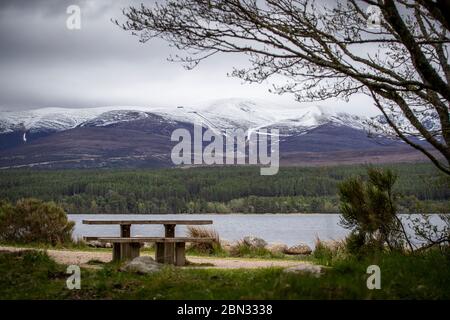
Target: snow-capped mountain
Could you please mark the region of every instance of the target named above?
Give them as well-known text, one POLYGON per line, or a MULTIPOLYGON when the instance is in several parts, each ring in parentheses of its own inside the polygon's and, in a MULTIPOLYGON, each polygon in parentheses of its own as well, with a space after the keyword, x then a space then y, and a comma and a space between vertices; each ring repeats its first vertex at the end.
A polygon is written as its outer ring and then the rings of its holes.
MULTIPOLYGON (((408 161, 415 161, 422 159, 420 154, 403 143, 389 139, 385 133, 389 133, 388 126, 382 117, 369 118, 340 112, 319 106, 312 106, 304 108, 280 106, 261 101, 254 101, 238 99, 225 99, 195 106, 157 107, 138 107, 134 106, 86 108, 82 109, 47 108, 27 111, 9 112, 0 112, 0 168, 40 167, 49 168, 136 167, 158 167, 171 166, 171 150, 175 142, 171 141, 171 133, 178 128, 192 129, 192 124, 200 124, 224 135, 227 129, 241 129, 251 132, 258 129, 279 129, 281 134, 280 145, 281 163, 289 165, 304 165, 408 161)), ((424 114, 424 120, 429 128, 439 128, 439 123, 432 114, 424 114)), ((402 124, 409 130, 411 126, 408 121, 402 119, 402 124)))
POLYGON ((310 129, 329 122, 364 130, 366 118, 342 113, 337 113, 319 106, 313 106, 304 108, 286 107, 265 103, 257 103, 253 101, 236 99, 226 99, 196 107, 182 106, 164 108, 138 107, 129 106, 125 107, 106 107, 77 109, 49 108, 15 112, 0 112, 0 133, 10 133, 15 131, 40 132, 59 132, 77 127, 96 126, 108 126, 118 123, 145 119, 151 114, 160 116, 168 121, 175 121, 200 124, 210 128, 222 131, 226 129, 240 128, 245 130, 249 130, 268 127, 278 127, 293 130, 299 130, 310 129))

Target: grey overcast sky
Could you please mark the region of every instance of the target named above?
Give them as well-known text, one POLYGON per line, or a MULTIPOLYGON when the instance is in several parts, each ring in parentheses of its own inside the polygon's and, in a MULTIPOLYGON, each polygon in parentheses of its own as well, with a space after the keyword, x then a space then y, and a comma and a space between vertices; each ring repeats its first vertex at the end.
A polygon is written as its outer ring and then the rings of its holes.
MULTIPOLYGON (((280 96, 269 93, 270 84, 243 84, 241 80, 227 76, 234 66, 246 66, 246 57, 241 55, 220 55, 205 61, 192 71, 185 70, 181 64, 167 62, 167 56, 177 53, 161 40, 154 40, 145 44, 139 43, 137 38, 120 29, 111 22, 111 18, 122 19, 121 9, 133 4, 138 5, 142 2, 150 4, 154 1, 138 0, 0 0, 0 110, 19 110, 44 107, 83 107, 133 105, 148 106, 190 105, 210 100, 236 97, 264 99, 279 104, 302 106, 290 95, 280 96), (66 28, 67 7, 73 3, 81 7, 81 30, 70 30, 66 28)), ((342 101, 329 101, 321 103, 359 114, 373 114, 374 109, 369 98, 359 96, 346 103, 342 101)))

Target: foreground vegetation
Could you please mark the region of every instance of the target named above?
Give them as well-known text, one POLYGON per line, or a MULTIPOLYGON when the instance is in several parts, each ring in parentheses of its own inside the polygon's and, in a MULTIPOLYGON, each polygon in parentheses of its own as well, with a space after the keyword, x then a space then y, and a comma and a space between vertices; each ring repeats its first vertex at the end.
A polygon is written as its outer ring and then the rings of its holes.
POLYGON ((21 199, 14 205, 10 203, 0 201, 0 241, 4 241, 16 243, 44 243, 54 245, 66 243, 70 243, 73 241, 72 234, 75 224, 74 222, 68 220, 67 215, 63 209, 52 202, 45 202, 41 200, 33 199, 21 199))
MULTIPOLYGON (((152 213, 276 213, 309 212, 339 212, 338 184, 345 179, 355 175, 365 175, 366 166, 342 166, 338 167, 303 168, 281 168, 277 176, 261 176, 258 168, 245 167, 197 168, 186 169, 140 170, 75 170, 53 171, 20 170, 0 171, 0 198, 13 202, 25 197, 32 197, 48 201, 53 200, 68 213, 133 213, 137 214, 152 213)), ((450 179, 437 171, 431 164, 401 164, 385 166, 393 169, 399 176, 394 192, 403 195, 398 201, 399 212, 450 212, 450 179)))
POLYGON ((287 274, 280 268, 245 270, 192 269, 168 267, 159 272, 148 275, 141 275, 118 271, 118 265, 107 264, 101 270, 81 269, 81 290, 67 290, 66 285, 66 266, 58 265, 44 253, 35 251, 16 253, 0 252, 0 299, 450 299, 450 254, 443 254, 434 250, 416 255, 406 255, 391 253, 385 253, 363 258, 350 257, 329 259, 330 268, 319 278, 302 274, 287 274), (381 290, 367 290, 366 282, 368 275, 366 271, 367 267, 373 264, 379 265, 381 270, 381 290))
MULTIPOLYGON (((218 270, 189 264, 190 268, 179 268, 171 266, 159 266, 149 274, 141 275, 131 272, 124 272, 119 264, 90 261, 96 268, 82 269, 82 289, 69 291, 66 287, 66 266, 56 264, 44 251, 0 252, 0 299, 235 299, 450 299, 450 215, 441 215, 442 226, 431 225, 427 215, 413 223, 414 235, 424 241, 420 246, 412 245, 403 223, 398 217, 399 204, 397 192, 399 177, 391 170, 370 167, 365 174, 350 177, 339 183, 340 211, 342 215, 341 225, 350 230, 349 236, 341 242, 317 242, 313 254, 307 258, 311 262, 323 265, 321 274, 317 271, 287 272, 281 268, 218 270), (380 267, 381 288, 374 290, 368 289, 368 266, 380 267)), ((55 203, 32 199, 21 199, 14 204, 0 201, 0 241, 31 246, 39 243, 47 247, 83 247, 83 243, 72 243, 73 223, 69 222, 65 210, 55 203)), ((212 230, 199 227, 192 227, 187 231, 191 237, 204 237, 217 239, 213 243, 190 246, 189 252, 222 257, 262 257, 266 259, 285 259, 286 250, 276 251, 262 240, 245 238, 234 245, 219 241, 219 235, 212 230)), ((312 250, 308 248, 307 252, 293 252, 297 254, 309 254, 312 250)))

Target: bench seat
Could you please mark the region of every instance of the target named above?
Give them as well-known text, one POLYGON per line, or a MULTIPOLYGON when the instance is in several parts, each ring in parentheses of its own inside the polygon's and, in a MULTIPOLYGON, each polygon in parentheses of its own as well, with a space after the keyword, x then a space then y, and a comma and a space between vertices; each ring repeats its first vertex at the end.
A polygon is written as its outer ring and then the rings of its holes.
POLYGON ((176 237, 172 238, 164 237, 83 237, 87 241, 92 241, 96 240, 101 242, 116 243, 142 243, 151 242, 160 243, 158 242, 167 243, 178 243, 182 242, 187 243, 212 242, 216 240, 213 238, 204 238, 182 237, 176 237))
POLYGON ((87 241, 91 241, 95 240, 101 242, 113 244, 113 261, 130 260, 139 256, 142 243, 148 243, 152 242, 156 243, 156 248, 155 257, 157 262, 177 265, 182 266, 186 264, 185 251, 185 243, 199 243, 206 242, 210 243, 217 240, 213 238, 176 237, 98 237, 83 237, 87 241))

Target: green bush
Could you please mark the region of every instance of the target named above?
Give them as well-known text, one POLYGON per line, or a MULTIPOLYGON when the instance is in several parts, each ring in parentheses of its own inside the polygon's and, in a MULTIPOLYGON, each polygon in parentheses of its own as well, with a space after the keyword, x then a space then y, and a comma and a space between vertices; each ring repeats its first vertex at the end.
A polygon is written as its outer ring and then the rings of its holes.
POLYGON ((332 249, 327 246, 326 246, 319 240, 317 240, 316 243, 315 248, 313 252, 313 258, 320 264, 326 265, 330 265, 333 259, 334 255, 334 253, 332 249))
POLYGON ((364 181, 361 177, 356 177, 350 178, 339 185, 339 194, 341 203, 340 208, 342 215, 341 224, 352 231, 352 233, 347 241, 350 251, 358 251, 364 247, 371 250, 383 250, 386 244, 390 250, 396 249, 399 250, 403 249, 404 242, 408 240, 406 233, 400 220, 397 215, 397 211, 396 198, 393 192, 393 187, 398 177, 390 170, 384 170, 368 168, 368 181, 364 181))
POLYGON ((315 248, 312 255, 316 263, 328 266, 332 265, 335 261, 345 259, 347 258, 349 252, 348 252, 346 240, 344 241, 328 240, 330 241, 323 241, 317 238, 315 244, 315 248))
POLYGON ((49 244, 53 245, 71 242, 73 229, 75 224, 67 219, 67 216, 64 210, 53 202, 46 202, 35 199, 24 199, 18 201, 15 206, 9 203, 3 202, 0 206, 0 241, 23 243, 36 243, 49 244))
POLYGON ((231 251, 230 252, 230 256, 235 257, 256 257, 275 258, 279 258, 283 256, 284 255, 280 254, 279 255, 271 253, 268 249, 264 248, 255 248, 250 246, 243 241, 242 240, 238 242, 236 246, 233 246, 231 251))

